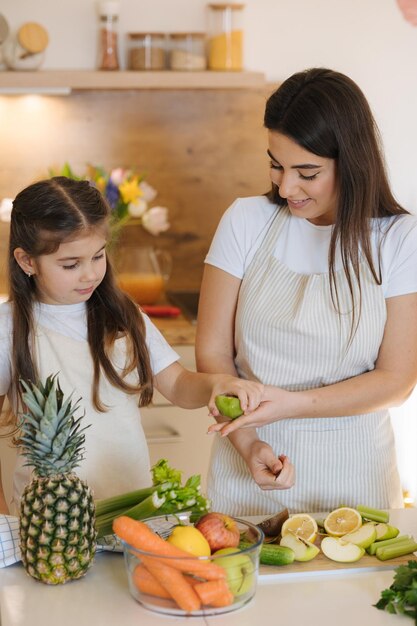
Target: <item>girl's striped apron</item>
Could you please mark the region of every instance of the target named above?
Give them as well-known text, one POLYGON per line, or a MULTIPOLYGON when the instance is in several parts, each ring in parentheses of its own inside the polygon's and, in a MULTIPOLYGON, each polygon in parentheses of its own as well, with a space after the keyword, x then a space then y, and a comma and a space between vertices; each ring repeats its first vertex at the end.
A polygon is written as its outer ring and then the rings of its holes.
MULTIPOLYGON (((362 305, 360 321, 350 345, 351 321, 351 301, 344 270, 338 271, 336 276, 341 312, 340 316, 332 305, 328 274, 298 274, 289 269, 273 256, 277 239, 284 224, 290 215, 287 207, 277 211, 263 243, 251 263, 242 281, 237 309, 235 329, 236 365, 240 378, 257 380, 292 391, 300 391, 329 385, 373 369, 383 336, 386 319, 386 305, 381 287, 376 284, 366 263, 361 263, 362 305)), ((396 461, 394 438, 388 411, 382 410, 374 413, 330 418, 285 419, 257 429, 259 437, 271 445, 276 455, 286 454, 296 468, 296 485, 288 490, 263 491, 254 482, 244 461, 226 438, 217 437, 214 443, 208 481, 208 494, 212 500, 212 509, 235 515, 273 514, 286 506, 291 512, 325 511, 338 506, 363 504, 375 507, 403 507, 396 461)), ((300 255, 304 251, 300 242, 300 255)))

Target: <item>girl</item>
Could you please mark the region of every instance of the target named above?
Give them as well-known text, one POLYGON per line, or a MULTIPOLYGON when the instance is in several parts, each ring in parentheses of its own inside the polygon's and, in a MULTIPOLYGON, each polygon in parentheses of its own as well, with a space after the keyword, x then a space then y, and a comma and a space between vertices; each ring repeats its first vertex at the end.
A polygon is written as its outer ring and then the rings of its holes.
MULTIPOLYGON (((138 406, 146 406, 151 400, 154 386, 173 403, 185 408, 196 408, 208 403, 211 413, 218 414, 213 399, 222 392, 237 395, 248 411, 259 405, 263 385, 242 381, 227 375, 209 375, 190 372, 177 363, 178 356, 151 322, 124 293, 117 288, 106 250, 110 210, 101 193, 87 182, 57 177, 33 184, 19 193, 14 201, 10 224, 9 263, 10 301, 0 306, 0 341, 2 358, 0 364, 0 406, 7 394, 13 414, 17 415, 21 406, 19 379, 37 381, 57 372, 63 392, 82 398, 86 424, 91 424, 86 433, 86 454, 78 472, 91 486, 97 499, 148 485, 150 464, 138 406)), ((29 470, 18 455, 14 478, 13 511, 17 507, 22 489, 29 480, 29 470)))
POLYGON ((361 503, 383 508, 403 506, 388 408, 404 402, 417 381, 417 220, 396 202, 388 184, 374 119, 364 95, 351 79, 337 72, 320 68, 294 74, 267 99, 264 122, 268 132, 272 191, 265 196, 239 199, 224 214, 207 257, 200 299, 196 348, 198 371, 221 371, 264 383, 266 400, 251 414, 225 424, 215 424, 209 429, 223 434, 214 444, 207 491, 216 510, 242 515, 272 513, 285 507, 297 512, 326 511, 343 503, 353 506, 361 503), (289 455, 297 470, 297 483, 291 490, 292 478, 282 472, 276 481, 271 468, 276 461, 277 450, 289 455))

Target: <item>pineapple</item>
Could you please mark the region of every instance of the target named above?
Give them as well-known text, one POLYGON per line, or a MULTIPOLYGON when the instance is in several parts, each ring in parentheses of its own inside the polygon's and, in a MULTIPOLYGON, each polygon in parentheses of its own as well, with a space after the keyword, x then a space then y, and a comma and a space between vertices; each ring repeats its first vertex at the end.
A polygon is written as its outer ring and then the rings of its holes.
POLYGON ((44 385, 22 382, 24 390, 22 397, 27 409, 20 422, 21 435, 18 444, 26 458, 26 465, 34 467, 33 478, 22 494, 20 505, 20 545, 22 560, 26 571, 33 577, 47 584, 60 584, 83 576, 91 565, 94 557, 96 539, 94 502, 90 488, 74 473, 74 469, 82 458, 85 436, 80 426, 81 418, 75 419, 74 414, 78 408, 79 401, 73 406, 70 397, 65 400, 56 375, 48 377, 44 385))

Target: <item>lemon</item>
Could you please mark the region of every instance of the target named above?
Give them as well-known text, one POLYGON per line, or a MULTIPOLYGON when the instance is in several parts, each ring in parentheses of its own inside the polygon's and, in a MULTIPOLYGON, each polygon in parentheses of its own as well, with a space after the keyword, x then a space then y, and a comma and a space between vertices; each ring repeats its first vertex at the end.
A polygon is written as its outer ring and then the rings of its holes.
POLYGON ((318 531, 318 526, 316 520, 306 513, 301 513, 299 514, 295 514, 289 517, 282 525, 281 532, 282 537, 290 533, 312 543, 315 541, 318 531))
POLYGON ((357 531, 362 525, 362 518, 360 513, 355 509, 347 507, 341 507, 330 512, 324 520, 324 528, 329 535, 340 537, 348 533, 357 531))
POLYGON ((192 526, 175 526, 171 534, 167 539, 168 542, 185 551, 195 556, 210 556, 211 552, 210 545, 202 533, 196 528, 192 526))

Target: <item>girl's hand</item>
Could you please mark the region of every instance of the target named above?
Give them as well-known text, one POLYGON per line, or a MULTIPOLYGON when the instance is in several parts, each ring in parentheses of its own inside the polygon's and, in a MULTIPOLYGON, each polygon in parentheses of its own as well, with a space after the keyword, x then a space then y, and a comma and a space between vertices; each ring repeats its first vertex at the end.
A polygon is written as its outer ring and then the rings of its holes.
POLYGON ((253 442, 249 449, 248 455, 245 455, 245 460, 253 478, 260 488, 264 490, 276 490, 287 489, 293 486, 295 482, 295 471, 294 467, 285 455, 276 456, 271 447, 265 442, 258 439, 253 442))
POLYGON ((251 412, 247 411, 240 417, 232 420, 230 419, 211 425, 208 430, 209 433, 218 432, 223 436, 226 436, 240 428, 260 427, 288 417, 285 413, 280 415, 278 413, 277 405, 269 400, 265 400, 260 403, 258 407, 251 412))
POLYGON ((238 397, 243 411, 245 415, 249 414, 259 406, 264 395, 264 384, 257 382, 243 379, 228 375, 218 375, 214 384, 208 406, 210 413, 213 417, 223 419, 219 411, 216 406, 215 401, 216 396, 221 395, 230 395, 238 397))

